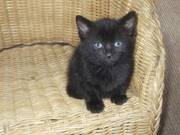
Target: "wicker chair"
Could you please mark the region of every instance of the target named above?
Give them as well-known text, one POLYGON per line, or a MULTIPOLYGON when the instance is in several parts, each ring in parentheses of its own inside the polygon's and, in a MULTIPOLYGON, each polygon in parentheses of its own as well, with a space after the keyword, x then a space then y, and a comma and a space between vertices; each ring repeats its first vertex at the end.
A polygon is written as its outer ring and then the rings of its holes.
POLYGON ((101 135, 105 134, 140 135, 156 135, 159 125, 162 104, 162 100, 164 72, 164 62, 165 56, 158 18, 155 12, 154 0, 62 0, 0 0, 0 93, 0 134, 17 135, 36 135, 53 134, 57 135, 84 134, 97 134, 101 135), (83 15, 92 20, 103 17, 119 18, 131 10, 137 11, 139 19, 138 26, 138 34, 135 55, 135 71, 128 93, 129 98, 128 102, 120 106, 114 105, 108 100, 105 100, 105 109, 103 113, 93 114, 87 111, 83 101, 74 99, 67 96, 65 89, 66 85, 66 72, 68 60, 72 53, 73 47, 60 43, 65 42, 75 46, 78 41, 77 32, 75 22, 75 16, 79 14, 83 15))

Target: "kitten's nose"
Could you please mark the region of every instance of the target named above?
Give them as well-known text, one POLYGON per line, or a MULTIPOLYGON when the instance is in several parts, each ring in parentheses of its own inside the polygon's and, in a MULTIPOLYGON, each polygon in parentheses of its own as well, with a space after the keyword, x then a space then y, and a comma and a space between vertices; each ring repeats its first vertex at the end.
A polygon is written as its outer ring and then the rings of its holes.
POLYGON ((112 54, 111 53, 107 53, 107 57, 110 58, 112 57, 112 54))

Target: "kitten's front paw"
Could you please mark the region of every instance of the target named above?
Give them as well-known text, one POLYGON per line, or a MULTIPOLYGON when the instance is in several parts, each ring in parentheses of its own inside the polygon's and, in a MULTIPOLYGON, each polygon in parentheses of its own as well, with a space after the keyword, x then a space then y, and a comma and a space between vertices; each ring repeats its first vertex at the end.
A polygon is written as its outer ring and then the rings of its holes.
POLYGON ((126 95, 124 95, 118 96, 116 95, 111 97, 111 102, 117 104, 117 105, 121 105, 127 101, 128 99, 126 95))
POLYGON ((86 102, 87 109, 93 113, 98 113, 102 112, 104 108, 104 104, 102 100, 96 100, 98 101, 94 101, 86 102))

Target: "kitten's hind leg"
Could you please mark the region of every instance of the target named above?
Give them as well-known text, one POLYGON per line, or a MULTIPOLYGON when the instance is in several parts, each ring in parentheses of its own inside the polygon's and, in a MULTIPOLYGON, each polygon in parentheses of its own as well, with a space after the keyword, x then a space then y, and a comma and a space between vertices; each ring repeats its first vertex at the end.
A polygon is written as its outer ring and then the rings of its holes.
POLYGON ((126 91, 128 87, 128 85, 123 85, 119 86, 113 90, 111 98, 111 102, 117 104, 117 105, 121 105, 127 101, 128 99, 126 95, 126 91))
POLYGON ((80 90, 79 92, 77 88, 75 85, 76 84, 74 84, 70 82, 69 82, 66 89, 67 94, 71 97, 73 97, 77 99, 83 99, 83 97, 81 93, 80 94, 80 90))

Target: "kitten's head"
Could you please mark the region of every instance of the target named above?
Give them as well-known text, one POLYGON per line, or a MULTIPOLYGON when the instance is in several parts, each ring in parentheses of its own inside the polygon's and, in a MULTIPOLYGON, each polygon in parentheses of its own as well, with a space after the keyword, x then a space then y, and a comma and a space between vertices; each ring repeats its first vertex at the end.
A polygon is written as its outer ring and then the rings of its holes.
POLYGON ((134 48, 136 33, 137 20, 137 16, 135 12, 131 10, 128 14, 121 18, 117 20, 105 18, 93 22, 81 16, 76 16, 76 21, 78 29, 79 36, 81 40, 79 48, 80 48, 80 51, 84 57, 92 63, 96 65, 112 65, 116 63, 122 59, 126 59, 126 57, 132 57, 133 52, 134 48))

